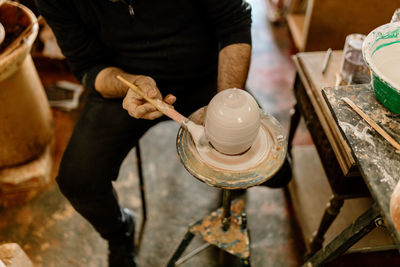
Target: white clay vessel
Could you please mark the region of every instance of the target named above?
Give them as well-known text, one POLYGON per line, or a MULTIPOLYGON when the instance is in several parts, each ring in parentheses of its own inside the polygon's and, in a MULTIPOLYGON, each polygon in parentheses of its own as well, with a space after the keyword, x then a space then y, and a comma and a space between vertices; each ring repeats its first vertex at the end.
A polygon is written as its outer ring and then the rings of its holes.
POLYGON ((210 102, 207 108, 205 120, 205 133, 212 146, 217 150, 222 153, 230 155, 234 155, 242 153, 249 149, 253 143, 260 129, 260 111, 257 103, 250 94, 243 90, 234 88, 235 89, 226 89, 217 94, 210 102))

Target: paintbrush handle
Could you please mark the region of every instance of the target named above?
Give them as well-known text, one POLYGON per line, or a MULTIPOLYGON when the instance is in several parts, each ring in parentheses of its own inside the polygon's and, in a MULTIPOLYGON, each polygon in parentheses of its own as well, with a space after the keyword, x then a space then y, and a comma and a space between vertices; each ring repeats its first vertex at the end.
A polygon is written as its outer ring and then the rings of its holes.
POLYGON ((343 96, 342 100, 345 102, 355 111, 372 127, 383 137, 394 147, 396 148, 396 150, 400 151, 400 144, 395 141, 389 134, 374 121, 367 115, 352 101, 348 98, 343 96))
POLYGON ((128 81, 119 75, 115 77, 126 85, 132 90, 144 99, 151 104, 158 110, 165 115, 181 124, 184 121, 188 119, 174 109, 173 106, 170 105, 159 99, 154 99, 147 96, 139 87, 132 83, 128 81))
POLYGON ((164 102, 158 99, 153 99, 148 97, 139 87, 132 83, 128 81, 119 75, 118 75, 115 77, 126 85, 130 87, 131 91, 132 90, 144 99, 150 103, 161 112, 162 112, 162 107, 160 106, 164 105, 162 104, 169 105, 164 102))

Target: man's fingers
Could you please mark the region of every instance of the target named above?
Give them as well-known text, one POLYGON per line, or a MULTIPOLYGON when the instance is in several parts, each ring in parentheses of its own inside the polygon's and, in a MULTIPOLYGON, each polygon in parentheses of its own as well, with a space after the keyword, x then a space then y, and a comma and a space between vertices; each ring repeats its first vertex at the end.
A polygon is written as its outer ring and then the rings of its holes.
POLYGON ((152 86, 149 84, 143 84, 145 85, 141 86, 142 91, 149 97, 152 98, 159 98, 158 96, 160 95, 161 96, 156 88, 152 86))
POLYGON ((158 118, 162 116, 164 114, 159 111, 153 111, 155 112, 148 113, 145 115, 144 115, 143 119, 153 120, 158 118))
MULTIPOLYGON (((142 97, 132 90, 128 90, 127 94, 123 101, 123 108, 126 109, 131 116, 138 119, 144 119, 153 120, 162 116, 163 114, 160 112, 153 106, 142 98, 142 97)), ((157 86, 155 81, 151 77, 145 76, 141 76, 134 81, 134 82, 144 94, 151 98, 156 99, 162 100, 162 96, 157 86)), ((167 104, 172 105, 176 101, 176 97, 172 94, 168 94, 164 99, 167 104)))
POLYGON ((174 102, 175 104, 176 98, 174 95, 170 94, 169 94, 164 98, 164 102, 165 102, 170 105, 172 105, 174 102))
POLYGON ((129 109, 132 110, 138 106, 143 104, 144 103, 143 100, 138 99, 132 94, 127 94, 127 95, 123 100, 123 101, 122 105, 124 109, 129 110, 129 109))
POLYGON ((148 97, 153 98, 157 98, 161 99, 161 94, 159 91, 155 82, 151 77, 145 76, 140 76, 135 82, 135 83, 148 97))
POLYGON ((137 93, 131 89, 130 88, 128 94, 133 98, 137 99, 138 100, 143 100, 143 97, 141 96, 137 93))
POLYGON ((125 97, 125 99, 129 99, 129 101, 136 101, 137 103, 139 102, 143 102, 144 99, 141 96, 131 89, 129 89, 125 97))
POLYGON ((134 113, 135 113, 136 117, 140 118, 144 118, 146 114, 156 111, 157 111, 157 109, 149 103, 145 103, 145 104, 137 106, 134 113))

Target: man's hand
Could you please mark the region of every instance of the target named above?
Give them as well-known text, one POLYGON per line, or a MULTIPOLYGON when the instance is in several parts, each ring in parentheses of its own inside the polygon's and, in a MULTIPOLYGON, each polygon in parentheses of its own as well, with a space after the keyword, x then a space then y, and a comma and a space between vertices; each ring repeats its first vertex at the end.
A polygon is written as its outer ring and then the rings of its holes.
MULTIPOLYGON (((162 95, 157 87, 156 82, 150 76, 136 75, 129 74, 118 68, 112 67, 101 70, 95 79, 95 89, 105 98, 124 98, 123 103, 123 107, 132 117, 153 120, 162 116, 162 113, 156 110, 153 106, 131 90, 124 84, 116 78, 118 74, 139 87, 149 98, 162 99, 162 95)), ((164 98, 164 102, 171 105, 176 101, 176 97, 172 95, 168 95, 164 98)))
MULTIPOLYGON (((141 97, 132 90, 128 90, 128 91, 123 101, 123 108, 128 111, 129 115, 135 118, 140 119, 144 119, 153 120, 162 116, 163 114, 159 111, 156 108, 141 97)), ((156 85, 156 83, 151 77, 145 76, 137 76, 134 80, 134 84, 138 86, 148 97, 162 100, 162 96, 159 90, 156 85)), ((170 94, 164 98, 164 102, 171 105, 176 101, 176 97, 170 94)))

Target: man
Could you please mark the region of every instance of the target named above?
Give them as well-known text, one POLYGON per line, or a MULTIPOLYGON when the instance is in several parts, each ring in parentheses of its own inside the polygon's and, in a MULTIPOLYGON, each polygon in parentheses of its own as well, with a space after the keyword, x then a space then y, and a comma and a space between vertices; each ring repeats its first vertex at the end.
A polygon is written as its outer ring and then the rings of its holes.
POLYGON ((109 244, 109 266, 135 266, 133 247, 134 219, 131 211, 120 207, 111 182, 116 179, 120 165, 126 155, 148 129, 165 117, 115 78, 118 74, 140 87, 149 97, 162 99, 169 104, 175 104, 176 109, 187 116, 199 108, 206 105, 217 91, 233 87, 244 88, 249 66, 251 50, 250 28, 251 24, 251 8, 244 0, 129 0, 36 0, 38 9, 53 30, 73 73, 90 92, 86 104, 63 157, 57 181, 62 192, 81 215, 86 218, 109 244))

